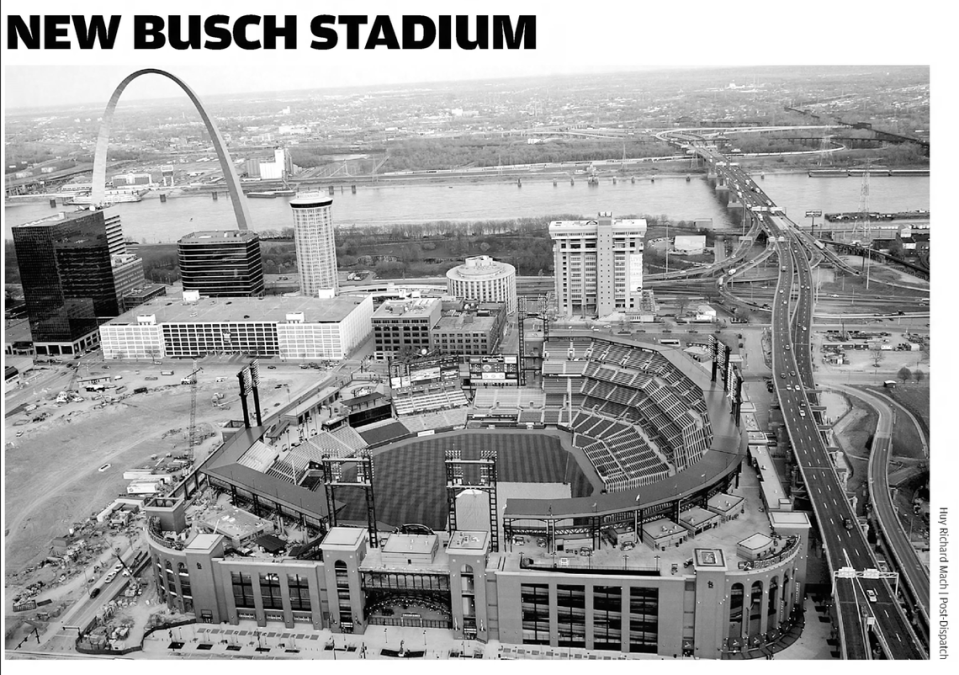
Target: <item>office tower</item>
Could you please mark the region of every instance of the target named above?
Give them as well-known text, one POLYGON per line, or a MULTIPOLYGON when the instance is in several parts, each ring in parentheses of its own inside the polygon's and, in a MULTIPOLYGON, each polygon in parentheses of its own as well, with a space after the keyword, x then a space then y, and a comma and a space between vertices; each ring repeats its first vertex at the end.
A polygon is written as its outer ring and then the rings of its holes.
POLYGON ((511 314, 516 311, 516 275, 514 266, 505 263, 494 261, 491 257, 484 255, 466 258, 465 263, 447 271, 447 289, 449 294, 459 299, 476 300, 483 302, 502 302, 507 304, 507 312, 511 314))
POLYGON ((336 252, 331 212, 332 196, 306 195, 291 200, 294 223, 294 235, 298 266, 301 282, 301 290, 304 295, 324 297, 330 297, 335 294, 338 287, 336 252))
POLYGON ((13 237, 35 351, 39 355, 73 354, 96 345, 98 341, 97 328, 101 320, 119 315, 121 303, 116 284, 111 249, 119 223, 114 216, 109 227, 102 211, 79 211, 74 213, 60 213, 55 216, 12 227, 13 237))
POLYGON ((122 255, 126 254, 126 244, 123 238, 122 227, 119 214, 108 214, 104 212, 104 221, 108 245, 111 255, 122 255))
POLYGON ((615 220, 610 212, 601 212, 597 220, 567 221, 552 221, 549 226, 549 234, 554 243, 555 290, 559 312, 568 316, 577 315, 607 316, 615 312, 626 312, 638 310, 641 304, 644 239, 647 225, 645 220, 615 220))
POLYGON ((259 236, 255 232, 242 230, 226 230, 222 231, 203 231, 192 233, 180 239, 178 243, 178 260, 184 290, 198 291, 202 296, 215 297, 230 297, 259 296, 263 294, 264 286, 259 236))

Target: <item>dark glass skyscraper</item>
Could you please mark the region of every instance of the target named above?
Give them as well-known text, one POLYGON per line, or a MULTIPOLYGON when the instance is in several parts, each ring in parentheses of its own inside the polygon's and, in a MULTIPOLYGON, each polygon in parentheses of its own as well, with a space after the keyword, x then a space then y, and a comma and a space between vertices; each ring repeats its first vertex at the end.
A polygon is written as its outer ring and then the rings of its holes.
POLYGON ((97 343, 97 328, 101 319, 117 316, 121 311, 114 280, 106 223, 103 211, 84 211, 72 213, 62 213, 50 218, 12 227, 15 248, 33 340, 38 354, 71 353, 97 343))
POLYGON ((258 234, 250 231, 229 230, 195 232, 180 239, 178 243, 178 260, 184 291, 198 291, 203 296, 216 297, 241 296, 261 296, 264 291, 262 261, 258 234))

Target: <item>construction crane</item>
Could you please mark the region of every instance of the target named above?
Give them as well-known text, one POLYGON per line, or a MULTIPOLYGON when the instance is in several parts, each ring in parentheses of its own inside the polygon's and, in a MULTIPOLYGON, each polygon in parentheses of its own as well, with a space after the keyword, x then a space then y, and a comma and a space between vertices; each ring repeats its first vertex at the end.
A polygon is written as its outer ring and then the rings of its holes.
POLYGON ((194 447, 196 443, 196 419, 197 397, 197 387, 198 375, 203 369, 197 365, 197 361, 194 358, 193 365, 193 371, 181 380, 182 383, 188 383, 191 388, 190 419, 189 432, 189 445, 190 459, 194 460, 194 447))

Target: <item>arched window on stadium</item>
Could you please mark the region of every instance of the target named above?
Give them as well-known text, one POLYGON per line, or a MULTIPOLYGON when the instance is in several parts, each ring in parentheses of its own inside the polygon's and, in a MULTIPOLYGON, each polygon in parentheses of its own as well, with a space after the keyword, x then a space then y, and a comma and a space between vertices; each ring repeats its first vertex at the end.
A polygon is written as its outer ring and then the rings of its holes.
POLYGON ((472 566, 468 564, 464 564, 461 569, 462 583, 462 592, 472 594, 475 589, 474 574, 472 566))
POLYGON ((731 586, 730 595, 729 626, 728 638, 738 638, 742 636, 743 614, 743 606, 744 586, 740 583, 736 583, 731 586))
POLYGON ((177 565, 178 574, 183 602, 183 611, 189 613, 193 612, 193 603, 191 582, 188 569, 185 563, 181 562, 177 565))
POLYGON ((782 612, 781 619, 785 620, 788 615, 790 607, 790 574, 788 570, 784 572, 783 579, 783 584, 781 594, 784 607, 782 612))
POLYGON ((352 629, 352 613, 348 569, 346 562, 338 559, 334 564, 334 569, 339 617, 341 628, 348 626, 352 629))
POLYGON ((165 563, 166 581, 167 588, 170 595, 173 598, 178 602, 177 579, 171 561, 167 560, 165 563))
POLYGON ((166 601, 166 586, 164 582, 163 566, 160 559, 156 557, 155 562, 154 571, 157 584, 158 594, 159 599, 162 603, 166 601))
POLYGON ((777 627, 778 621, 778 577, 773 577, 769 582, 767 618, 767 630, 772 630, 777 627))
POLYGON ((757 581, 752 584, 749 605, 749 622, 748 635, 753 636, 758 635, 761 631, 763 600, 763 586, 761 581, 757 581))

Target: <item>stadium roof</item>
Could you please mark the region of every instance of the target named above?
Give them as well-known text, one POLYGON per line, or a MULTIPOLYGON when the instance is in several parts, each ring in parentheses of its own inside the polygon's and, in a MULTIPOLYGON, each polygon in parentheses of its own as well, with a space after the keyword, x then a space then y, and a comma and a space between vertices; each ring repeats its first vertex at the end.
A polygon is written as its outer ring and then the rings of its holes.
POLYGON ((329 514, 324 493, 311 491, 293 484, 285 480, 261 473, 237 463, 233 463, 204 470, 208 475, 253 492, 267 500, 277 503, 291 510, 313 516, 319 519, 325 519, 329 514))

